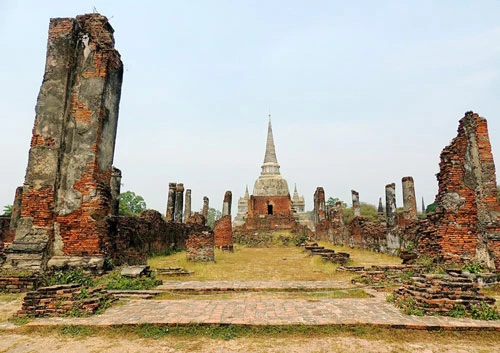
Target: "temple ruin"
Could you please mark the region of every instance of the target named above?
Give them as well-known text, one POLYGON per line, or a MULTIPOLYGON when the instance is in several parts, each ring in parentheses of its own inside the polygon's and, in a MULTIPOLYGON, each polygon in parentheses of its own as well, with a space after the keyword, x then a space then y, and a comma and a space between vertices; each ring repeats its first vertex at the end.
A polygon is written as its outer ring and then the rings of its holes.
POLYGON ((280 167, 277 160, 270 116, 269 118, 264 162, 261 167, 261 173, 254 185, 253 193, 249 196, 247 187, 244 197, 240 198, 238 205, 238 213, 233 224, 236 229, 240 232, 266 232, 280 230, 292 230, 297 229, 300 224, 308 224, 308 218, 300 216, 305 214, 304 209, 305 203, 303 197, 299 196, 295 186, 294 198, 291 199, 287 181, 281 176, 280 167))

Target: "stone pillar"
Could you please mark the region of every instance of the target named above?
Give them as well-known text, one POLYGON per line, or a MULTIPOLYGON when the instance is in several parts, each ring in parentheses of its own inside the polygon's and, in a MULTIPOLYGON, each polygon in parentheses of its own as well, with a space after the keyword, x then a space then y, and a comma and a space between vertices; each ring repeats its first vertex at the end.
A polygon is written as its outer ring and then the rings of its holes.
POLYGON ((205 219, 206 221, 208 217, 209 203, 209 198, 205 196, 203 198, 203 203, 202 214, 205 219))
POLYGON ((359 198, 359 193, 356 191, 355 190, 351 190, 352 198, 352 205, 354 217, 359 217, 361 216, 359 198))
POLYGON ((14 201, 13 203, 13 207, 10 222, 9 229, 14 231, 17 227, 17 225, 21 215, 22 202, 23 188, 24 187, 20 186, 16 188, 14 201))
POLYGON ((232 195, 231 191, 226 191, 224 197, 222 211, 222 216, 231 215, 232 196, 232 195))
POLYGON ((422 196, 422 205, 421 203, 422 210, 422 214, 426 215, 424 214, 426 214, 426 209, 424 201, 424 199, 422 196))
POLYGON ((118 168, 113 167, 113 169, 111 179, 111 192, 112 200, 111 215, 116 216, 120 215, 119 214, 119 206, 121 186, 122 173, 121 172, 118 168))
MULTIPOLYGON (((114 48, 113 29, 105 16, 94 13, 70 18, 54 18, 50 20, 45 70, 35 110, 35 119, 23 191, 21 217, 18 222, 14 241, 8 250, 5 266, 40 271, 51 265, 47 262, 52 255, 70 258, 94 258, 98 268, 103 263, 108 247, 106 218, 111 208, 111 179, 123 69, 120 55, 114 48)), ((76 260, 71 264, 79 265, 76 260)))
POLYGON ((324 189, 321 187, 317 187, 317 188, 314 194, 314 220, 315 224, 317 224, 326 218, 325 209, 325 196, 324 189))
POLYGON ((183 201, 184 191, 184 187, 182 183, 176 183, 175 198, 174 218, 174 222, 181 223, 182 223, 183 201))
POLYGON ((169 189, 167 202, 166 219, 167 222, 172 222, 174 219, 175 202, 176 194, 176 185, 178 184, 170 182, 172 183, 169 183, 169 189))
POLYGON ((386 218, 387 226, 389 227, 393 227, 396 225, 397 215, 396 201, 395 192, 395 183, 392 183, 385 186, 386 204, 386 218))
POLYGON ((222 212, 222 216, 219 220, 215 221, 214 228, 214 232, 215 246, 223 250, 233 251, 232 232, 231 205, 232 203, 232 195, 231 191, 226 191, 224 197, 222 212))
POLYGON ((382 215, 384 214, 384 210, 382 202, 382 198, 380 196, 379 201, 378 207, 377 211, 378 215, 382 215))
POLYGON ((209 231, 202 231, 204 232, 190 234, 186 242, 186 256, 189 261, 198 262, 206 262, 215 261, 214 236, 213 232, 209 231))
POLYGON ((404 211, 403 215, 405 220, 417 220, 417 208, 415 195, 414 182, 413 178, 411 176, 407 176, 402 178, 403 203, 403 207, 404 211))
POLYGON ((188 220, 191 216, 191 189, 187 189, 186 192, 185 196, 184 215, 184 221, 186 224, 188 220))
POLYGON ((343 211, 342 202, 338 201, 339 202, 336 202, 334 210, 335 210, 334 219, 337 222, 343 225, 343 211))

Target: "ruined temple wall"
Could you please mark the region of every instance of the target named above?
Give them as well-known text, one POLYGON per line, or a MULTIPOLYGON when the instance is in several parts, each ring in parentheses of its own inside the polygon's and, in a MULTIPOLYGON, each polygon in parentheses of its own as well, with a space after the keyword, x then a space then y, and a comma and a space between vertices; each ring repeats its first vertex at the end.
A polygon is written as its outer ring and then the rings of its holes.
POLYGON ((386 229, 385 224, 372 222, 365 217, 360 216, 355 218, 348 226, 348 231, 349 237, 348 244, 349 246, 369 250, 380 251, 385 248, 386 240, 385 233, 386 229))
POLYGON ((233 240, 232 238, 233 234, 232 229, 231 214, 223 216, 219 219, 215 221, 214 227, 213 231, 214 235, 215 246, 219 248, 232 249, 233 244, 233 240))
POLYGON ((431 254, 447 261, 462 263, 469 261, 479 261, 499 269, 498 265, 500 256, 496 244, 498 236, 494 226, 487 228, 493 223, 498 222, 499 206, 497 195, 496 180, 494 163, 489 140, 486 120, 473 112, 467 112, 464 118, 460 120, 457 135, 448 146, 444 148, 441 154, 440 171, 437 175, 439 190, 436 199, 438 205, 435 215, 431 216, 432 223, 419 239, 418 249, 421 254, 431 254))
POLYGON ((289 195, 285 196, 253 196, 253 194, 250 198, 248 212, 248 218, 257 217, 260 215, 268 215, 268 204, 273 206, 273 215, 278 215, 283 216, 292 215, 293 219, 293 212, 291 208, 291 199, 289 195))
POLYGON ((35 109, 36 114, 21 202, 22 206, 15 239, 7 263, 11 266, 28 267, 37 270, 43 269, 48 258, 53 255, 66 256, 102 256, 106 232, 105 217, 110 213, 111 203, 110 181, 112 168, 123 68, 119 53, 114 48, 113 30, 105 16, 96 13, 69 18, 57 18, 50 21, 44 77, 35 109))
POLYGON ((209 230, 209 227, 195 223, 185 224, 165 221, 159 212, 152 210, 146 210, 139 216, 126 216, 110 217, 106 219, 109 237, 108 242, 111 246, 107 250, 108 256, 112 259, 115 265, 128 264, 146 264, 148 254, 161 253, 174 249, 185 249, 187 240, 190 234, 209 230))

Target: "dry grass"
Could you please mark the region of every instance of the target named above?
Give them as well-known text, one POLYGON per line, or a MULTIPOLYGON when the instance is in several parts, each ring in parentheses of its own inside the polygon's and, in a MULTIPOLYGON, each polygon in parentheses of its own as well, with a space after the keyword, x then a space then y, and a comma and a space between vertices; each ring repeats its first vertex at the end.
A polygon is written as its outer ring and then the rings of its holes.
MULTIPOLYGON (((175 278, 183 281, 194 280, 206 281, 211 280, 300 280, 304 281, 325 280, 346 280, 351 278, 352 274, 336 271, 338 265, 326 262, 317 256, 311 256, 298 247, 252 248, 236 245, 234 253, 224 252, 217 250, 215 255, 216 263, 194 263, 187 261, 185 252, 181 252, 168 256, 153 257, 147 263, 153 268, 180 267, 195 272, 190 276, 175 278)), ((347 252, 351 254, 351 261, 350 265, 365 266, 385 264, 401 264, 401 259, 389 255, 342 247, 332 247, 331 245, 321 244, 326 247, 333 248, 337 251, 347 252)))

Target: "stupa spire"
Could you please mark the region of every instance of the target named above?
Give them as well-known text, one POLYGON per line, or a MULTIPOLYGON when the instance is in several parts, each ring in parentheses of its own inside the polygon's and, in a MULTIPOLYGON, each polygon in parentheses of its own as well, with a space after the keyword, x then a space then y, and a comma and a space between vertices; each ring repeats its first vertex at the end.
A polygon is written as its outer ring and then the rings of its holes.
POLYGON ((273 136, 271 120, 271 115, 269 114, 268 130, 267 137, 265 155, 264 162, 262 166, 262 170, 261 174, 280 174, 279 169, 280 167, 277 160, 273 136))

